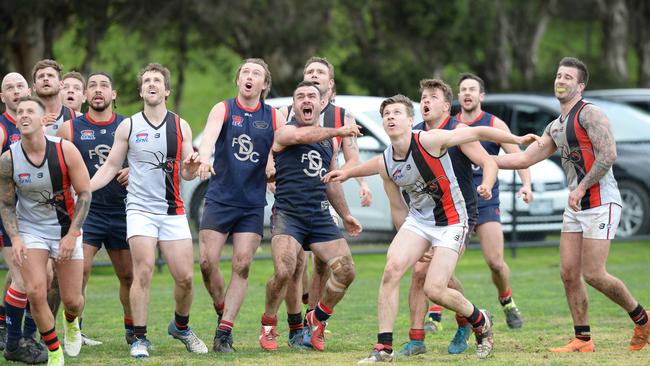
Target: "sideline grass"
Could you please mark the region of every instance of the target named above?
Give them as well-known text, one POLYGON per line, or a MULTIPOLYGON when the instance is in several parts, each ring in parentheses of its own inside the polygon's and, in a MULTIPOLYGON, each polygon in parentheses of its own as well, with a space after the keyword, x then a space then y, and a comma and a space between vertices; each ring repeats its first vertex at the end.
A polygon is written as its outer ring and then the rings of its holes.
MULTIPOLYGON (((275 354, 261 351, 258 344, 259 321, 264 305, 264 285, 272 272, 272 262, 268 260, 255 261, 251 270, 249 292, 235 325, 234 335, 237 352, 231 355, 189 355, 178 341, 172 340, 166 333, 166 328, 173 315, 173 295, 170 277, 166 270, 154 276, 150 304, 149 337, 155 347, 151 358, 144 360, 130 359, 123 336, 121 307, 117 298, 118 284, 110 268, 94 269, 88 289, 88 301, 84 321, 85 333, 104 342, 101 347, 84 347, 78 359, 66 358, 68 365, 261 365, 352 365, 367 355, 376 340, 377 325, 376 306, 377 291, 385 260, 384 255, 361 255, 356 257, 357 278, 346 296, 336 309, 330 323, 331 333, 327 339, 327 348, 325 353, 293 351, 286 346, 286 313, 283 306, 279 313, 280 348, 275 354)), ((444 331, 435 335, 427 335, 428 353, 411 359, 400 359, 398 364, 409 365, 441 364, 472 365, 650 365, 650 346, 637 354, 624 350, 632 333, 632 324, 624 311, 595 291, 589 289, 592 334, 598 351, 593 354, 554 355, 547 352, 547 348, 562 344, 572 336, 572 325, 559 275, 559 254, 557 248, 519 249, 517 258, 505 258, 511 267, 513 295, 525 318, 524 328, 518 331, 507 330, 488 271, 479 251, 468 251, 459 265, 457 272, 470 299, 478 305, 490 309, 495 316, 495 355, 486 361, 477 361, 472 344, 466 354, 455 356, 446 354, 446 347, 455 330, 452 313, 445 311, 443 317, 444 331)), ((621 278, 640 302, 650 308, 650 286, 646 283, 650 270, 650 243, 625 243, 612 246, 608 268, 611 273, 621 278)), ((190 323, 201 338, 211 347, 216 319, 197 266, 195 274, 195 297, 190 323)), ((409 274, 402 282, 399 313, 394 335, 397 350, 408 340, 408 318, 407 297, 409 274)), ((229 277, 230 264, 224 262, 223 269, 229 277)), ((62 330, 59 319, 58 330, 62 330)))

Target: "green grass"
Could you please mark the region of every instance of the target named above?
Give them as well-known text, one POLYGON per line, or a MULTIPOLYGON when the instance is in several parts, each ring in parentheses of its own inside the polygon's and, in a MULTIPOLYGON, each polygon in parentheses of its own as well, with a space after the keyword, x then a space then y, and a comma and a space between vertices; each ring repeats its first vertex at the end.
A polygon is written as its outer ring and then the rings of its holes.
MULTIPOLYGON (((123 336, 121 307, 117 298, 118 284, 110 268, 96 268, 91 277, 84 323, 87 335, 105 342, 102 346, 92 348, 84 347, 79 358, 65 360, 71 365, 123 365, 127 364, 160 365, 178 364, 183 365, 326 365, 353 364, 368 354, 376 340, 377 325, 376 300, 379 283, 385 260, 384 255, 355 255, 358 275, 345 298, 336 308, 330 323, 326 353, 292 351, 286 345, 285 309, 281 308, 279 314, 280 348, 275 354, 261 351, 258 344, 259 321, 264 305, 264 286, 272 271, 272 261, 260 260, 254 262, 251 272, 249 292, 235 325, 234 335, 237 352, 230 355, 189 355, 181 344, 167 336, 166 327, 173 314, 173 301, 171 280, 166 270, 154 277, 151 293, 149 335, 156 348, 148 360, 130 360, 123 336)), ((624 350, 632 333, 631 322, 624 311, 596 291, 589 290, 592 333, 597 347, 597 353, 559 355, 547 353, 547 348, 562 344, 572 336, 572 325, 559 275, 559 254, 557 248, 520 249, 516 258, 506 258, 511 268, 513 294, 526 320, 523 330, 507 330, 487 268, 479 251, 468 251, 459 265, 457 272, 470 299, 478 305, 490 309, 495 316, 495 348, 493 358, 480 362, 476 359, 472 345, 464 355, 452 356, 447 354, 446 347, 455 329, 452 313, 445 311, 443 317, 444 331, 427 337, 428 354, 407 360, 399 359, 399 364, 514 365, 637 365, 650 364, 650 348, 634 354, 624 350)), ((608 268, 611 273, 621 278, 640 301, 650 308, 650 287, 646 284, 650 270, 650 242, 617 244, 612 246, 608 268)), ((215 315, 197 267, 195 278, 195 297, 190 323, 201 338, 211 347, 215 323, 215 315)), ((408 339, 407 276, 402 283, 400 311, 395 328, 395 347, 399 348, 408 339)), ((223 268, 229 277, 230 263, 224 263, 223 268)), ((268 254, 269 248, 267 243, 262 252, 268 254)))

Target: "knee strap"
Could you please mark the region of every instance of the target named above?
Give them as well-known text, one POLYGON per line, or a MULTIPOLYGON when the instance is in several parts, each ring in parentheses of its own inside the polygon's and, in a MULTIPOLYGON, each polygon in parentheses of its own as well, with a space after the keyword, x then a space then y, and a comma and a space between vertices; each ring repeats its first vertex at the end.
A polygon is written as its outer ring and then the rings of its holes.
POLYGON ((329 260, 327 263, 330 269, 331 273, 326 283, 326 287, 328 287, 331 291, 336 292, 345 292, 348 286, 340 282, 336 278, 340 272, 344 270, 344 268, 350 266, 354 264, 351 257, 347 256, 338 256, 329 260))

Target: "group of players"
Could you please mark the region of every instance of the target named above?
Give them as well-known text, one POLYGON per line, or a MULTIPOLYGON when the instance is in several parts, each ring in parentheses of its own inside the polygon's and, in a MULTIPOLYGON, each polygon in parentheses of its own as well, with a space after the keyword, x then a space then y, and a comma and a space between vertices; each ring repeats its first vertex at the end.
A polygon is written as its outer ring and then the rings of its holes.
POLYGON ((84 294, 94 255, 104 244, 119 279, 126 340, 132 357, 148 357, 152 346, 147 337, 149 290, 158 246, 174 280, 175 313, 167 333, 182 342, 190 353, 208 353, 208 349, 188 325, 193 292, 193 256, 191 235, 180 194, 180 179, 210 179, 199 230, 200 269, 218 319, 212 348, 216 352, 233 352, 233 327, 246 293, 251 262, 262 238, 266 189, 275 193, 270 240, 275 274, 267 281, 265 310, 261 318, 259 345, 269 351, 278 350, 277 313, 283 299, 286 304, 290 347, 324 351, 327 321, 355 278, 355 267, 349 247, 336 223, 339 217, 349 235, 357 236, 363 228, 349 212, 340 182, 357 177, 363 206, 371 205, 372 193, 362 176, 381 175, 397 233, 390 246, 379 291, 377 344, 363 363, 393 361, 393 326, 398 310, 400 280, 409 268, 414 268, 409 296, 411 320, 410 340, 398 354, 405 357, 424 353, 425 317, 431 318, 427 327, 440 330, 441 306, 455 312, 458 328, 447 350, 452 354, 465 352, 471 332, 475 333, 478 358, 488 358, 493 348, 492 315, 469 301, 453 271, 473 231, 477 232, 509 328, 520 328, 524 321, 512 297, 508 268, 503 259, 503 236, 499 222, 497 169, 518 169, 523 184, 519 194, 527 203, 533 199, 528 167, 559 150, 571 190, 560 241, 561 273, 575 329, 575 339, 551 352, 589 352, 595 349, 590 337, 586 291, 581 278, 625 309, 636 326, 629 350, 641 350, 650 338, 648 314, 620 281, 605 270, 610 240, 616 232, 622 204, 611 169, 617 154, 608 119, 600 109, 581 98, 589 77, 585 64, 572 57, 560 61, 554 87, 563 114, 549 124, 542 136, 513 136, 504 122, 480 109, 486 88, 479 76, 463 73, 458 84, 461 113, 451 117, 452 88, 441 80, 427 79, 420 81, 422 122, 415 126, 413 103, 402 94, 385 99, 379 110, 391 144, 382 155, 361 163, 356 139, 361 133, 352 116, 334 103, 334 68, 325 58, 312 57, 305 63, 303 79, 293 91, 293 105, 277 110, 264 102, 273 81, 267 64, 261 59, 244 59, 236 73, 237 97, 217 103, 210 111, 198 152, 193 152, 191 131, 186 121, 167 109, 166 100, 171 91, 169 70, 158 64, 150 64, 137 75, 144 109, 127 119, 112 112, 117 93, 107 72, 61 75, 61 66, 53 60, 38 61, 32 73, 34 98, 25 78, 14 72, 3 77, 1 95, 6 108, 1 121, 0 194, 3 254, 11 273, 0 320, 0 339, 6 360, 62 365, 65 359, 54 327, 57 301, 48 301, 48 292, 58 287, 64 310, 64 351, 70 356, 78 356, 82 344, 98 344, 81 334, 84 294), (222 249, 230 235, 233 241, 232 274, 227 289, 220 267, 222 249), (307 281, 307 251, 312 251, 313 276, 307 281), (346 164, 337 168, 338 151, 343 153, 346 164), (84 100, 89 107, 85 114, 79 113, 84 100), (516 145, 531 144, 522 153, 516 145), (427 316, 427 298, 434 303, 427 316), (510 154, 497 157, 500 147, 510 154), (38 329, 43 343, 34 337, 38 329), (302 316, 303 302, 309 306, 302 316))

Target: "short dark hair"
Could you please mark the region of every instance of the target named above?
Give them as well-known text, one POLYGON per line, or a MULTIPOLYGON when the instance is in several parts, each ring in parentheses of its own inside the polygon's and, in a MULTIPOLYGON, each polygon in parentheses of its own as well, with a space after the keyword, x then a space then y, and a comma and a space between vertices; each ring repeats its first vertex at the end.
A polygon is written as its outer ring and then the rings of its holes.
POLYGON ((101 75, 105 76, 109 81, 111 85, 112 88, 113 84, 113 80, 111 76, 107 73, 103 71, 96 71, 98 72, 93 72, 89 74, 88 78, 88 82, 93 76, 101 75))
POLYGON ((439 89, 443 94, 446 102, 451 104, 453 100, 452 87, 443 81, 439 79, 421 79, 420 82, 420 94, 426 89, 432 89, 430 90, 439 89))
POLYGON ((25 96, 20 98, 18 104, 25 102, 31 101, 37 103, 41 109, 45 112, 45 106, 43 102, 39 98, 29 95, 31 96, 25 96))
POLYGON ((35 64, 33 68, 32 73, 33 83, 36 79, 36 75, 37 71, 50 67, 56 70, 58 78, 61 79, 61 72, 64 68, 59 63, 54 60, 50 59, 44 59, 39 61, 35 64))
POLYGON ((234 80, 236 84, 242 68, 245 64, 250 63, 256 64, 262 66, 265 72, 265 82, 267 85, 265 89, 263 89, 261 94, 260 99, 264 100, 268 95, 271 89, 272 83, 272 77, 267 63, 263 59, 259 58, 249 58, 244 60, 239 66, 234 80))
POLYGON ((149 63, 146 67, 141 70, 138 75, 138 79, 139 87, 143 86, 142 85, 142 76, 147 72, 158 72, 162 74, 164 79, 164 85, 166 90, 171 90, 171 74, 169 69, 158 63, 149 63))
POLYGON ((334 66, 325 58, 324 57, 312 56, 307 61, 303 69, 303 76, 306 71, 307 67, 313 63, 320 63, 324 65, 328 68, 330 80, 335 78, 334 66))
POLYGON ((460 76, 458 84, 460 86, 461 83, 465 80, 469 79, 477 81, 479 84, 480 89, 480 93, 484 93, 486 92, 485 88, 485 84, 482 78, 481 78, 475 74, 471 73, 462 73, 460 76))
POLYGON ((86 80, 81 73, 80 73, 76 71, 72 71, 63 75, 62 79, 61 77, 61 82, 69 78, 73 78, 79 80, 82 84, 83 89, 85 90, 86 86, 86 80))
POLYGON ((564 57, 559 63, 558 68, 561 66, 576 68, 579 72, 579 76, 578 83, 584 83, 586 88, 589 78, 589 74, 588 69, 585 63, 578 59, 573 57, 564 57))
POLYGON ((381 104, 380 109, 380 115, 383 116, 383 112, 385 108, 389 105, 396 104, 403 104, 406 108, 408 117, 414 117, 414 111, 413 102, 408 97, 401 94, 397 94, 384 100, 381 104))
POLYGON ((302 87, 313 87, 317 89, 318 90, 319 98, 320 100, 323 97, 319 88, 318 89, 318 85, 311 81, 306 81, 304 80, 299 82, 294 90, 294 94, 295 94, 295 90, 302 87))

